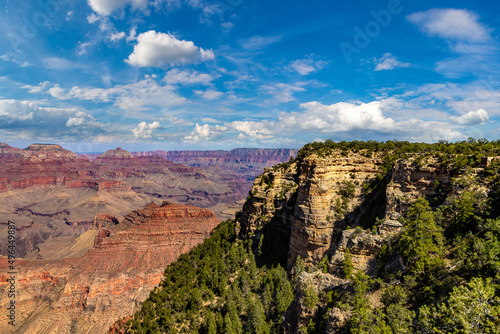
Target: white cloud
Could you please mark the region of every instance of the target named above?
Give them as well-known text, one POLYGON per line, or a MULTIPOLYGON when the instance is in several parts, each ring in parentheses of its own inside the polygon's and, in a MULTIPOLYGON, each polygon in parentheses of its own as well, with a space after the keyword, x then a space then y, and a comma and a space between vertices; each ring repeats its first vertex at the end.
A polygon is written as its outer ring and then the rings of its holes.
POLYGON ((205 91, 198 90, 194 90, 194 93, 198 95, 202 98, 208 100, 214 100, 219 99, 225 94, 223 93, 213 89, 209 89, 205 91))
POLYGON ((376 63, 375 71, 390 70, 397 68, 405 68, 410 66, 410 64, 408 63, 403 63, 401 62, 395 57, 390 53, 385 53, 380 59, 376 60, 377 64, 376 63))
POLYGON ((394 126, 394 120, 383 116, 380 102, 376 102, 356 104, 343 102, 331 105, 324 105, 318 102, 312 102, 304 103, 300 105, 304 112, 281 113, 279 119, 287 127, 294 128, 294 127, 306 130, 326 131, 330 132, 341 131, 349 131, 357 129, 373 130, 387 132, 391 130, 394 126))
POLYGON ((99 21, 100 20, 99 16, 98 16, 93 13, 91 13, 91 14, 87 16, 87 19, 88 23, 92 24, 99 21))
POLYGON ((243 121, 242 121, 233 121, 230 125, 234 130, 240 133, 238 138, 248 138, 261 140, 264 139, 269 139, 274 137, 274 132, 272 129, 272 125, 268 122, 243 121))
POLYGON ((88 0, 90 7, 98 14, 107 16, 112 14, 113 12, 124 9, 125 7, 130 6, 135 10, 139 10, 143 11, 147 13, 148 7, 148 0, 88 0))
POLYGON ((48 89, 47 93, 53 97, 57 98, 58 99, 66 99, 71 98, 65 94, 65 90, 58 85, 56 85, 48 89))
POLYGON ((168 71, 163 79, 165 83, 175 85, 173 84, 194 85, 198 84, 209 85, 214 78, 210 74, 202 73, 195 71, 187 70, 181 70, 175 68, 168 71))
MULTIPOLYGON (((201 11, 199 19, 201 23, 209 25, 212 24, 212 16, 217 14, 221 18, 224 11, 224 5, 216 2, 216 1, 192 0, 187 0, 186 3, 193 8, 201 11)), ((169 1, 171 0, 166 0, 169 1)))
POLYGON ((414 91, 410 91, 398 97, 405 101, 405 105, 398 107, 399 110, 410 110, 420 114, 422 110, 429 107, 438 108, 445 110, 452 110, 460 114, 465 114, 472 110, 476 110, 481 109, 488 110, 488 114, 496 116, 500 115, 500 90, 498 90, 498 83, 495 81, 482 80, 464 84, 456 84, 452 83, 438 84, 427 84, 414 91), (414 107, 408 107, 410 103, 414 107))
POLYGON ((87 16, 87 20, 90 24, 94 24, 98 23, 98 27, 104 36, 104 40, 108 42, 117 42, 124 38, 128 41, 134 40, 135 36, 135 27, 132 28, 130 32, 131 35, 127 36, 126 32, 120 32, 111 21, 109 17, 105 16, 95 15, 93 13, 87 16), (134 34, 132 37, 132 33, 134 34))
POLYGON ((281 36, 253 36, 253 37, 245 39, 244 39, 238 41, 243 48, 249 50, 259 50, 263 49, 271 44, 272 44, 281 40, 281 36))
POLYGON ((321 69, 325 66, 326 66, 327 62, 320 60, 315 60, 311 58, 307 58, 309 59, 302 59, 296 60, 290 63, 290 68, 291 68, 298 73, 302 75, 307 75, 311 73, 315 72, 321 69))
POLYGON ((88 113, 82 111, 78 108, 67 107, 63 108, 43 107, 36 102, 30 101, 8 100, 0 100, 0 127, 3 133, 8 133, 13 134, 17 137, 30 139, 49 138, 74 140, 87 139, 91 138, 96 135, 104 133, 105 125, 96 121, 93 116, 88 113))
POLYGON ((193 41, 179 40, 173 35, 150 30, 137 36, 137 43, 134 47, 134 51, 125 61, 131 65, 141 67, 165 67, 175 65, 183 65, 216 59, 212 50, 205 50, 194 45, 193 41))
POLYGON ((234 23, 230 22, 224 22, 220 24, 223 29, 224 34, 225 33, 229 33, 234 26, 235 26, 234 23))
POLYGON ((162 128, 161 124, 157 121, 150 123, 149 124, 144 121, 143 121, 138 124, 137 128, 133 128, 132 132, 136 138, 140 138, 145 139, 152 138, 153 132, 153 130, 160 129, 162 128))
POLYGON ((87 53, 87 48, 92 44, 89 42, 79 42, 77 46, 75 51, 77 55, 82 55, 87 53))
POLYGON ((264 85, 260 87, 263 92, 267 94, 273 95, 273 100, 278 103, 284 103, 296 100, 293 95, 296 92, 301 92, 307 90, 302 87, 307 84, 304 82, 299 82, 294 84, 279 83, 272 85, 264 85))
POLYGON ((22 88, 27 89, 29 89, 28 93, 41 93, 45 91, 50 85, 50 83, 49 81, 45 81, 40 83, 37 86, 27 85, 22 86, 22 88))
POLYGON ((122 109, 134 111, 143 110, 150 106, 170 107, 183 105, 187 103, 186 99, 175 92, 175 87, 168 85, 161 85, 151 76, 147 76, 146 78, 135 83, 123 85, 116 85, 110 88, 101 88, 83 87, 75 86, 68 90, 56 85, 45 91, 47 84, 43 83, 43 87, 35 86, 24 86, 32 92, 44 92, 60 100, 73 99, 77 99, 98 102, 112 102, 122 109))
POLYGON ((220 138, 224 132, 228 131, 227 127, 219 125, 210 126, 209 124, 200 125, 196 123, 194 130, 188 135, 184 137, 184 140, 188 142, 199 142, 208 141, 220 138))
POLYGON ((464 41, 474 43, 488 41, 491 37, 487 28, 479 22, 479 16, 475 13, 471 11, 463 9, 431 9, 426 11, 414 13, 406 17, 409 21, 419 26, 421 30, 429 35, 457 41, 464 41))
POLYGON ((178 126, 190 126, 194 124, 194 123, 179 118, 169 114, 166 117, 170 124, 178 126))
POLYGON ((32 64, 27 61, 20 60, 18 56, 17 56, 13 53, 7 53, 5 54, 0 56, 0 59, 7 62, 11 62, 16 64, 23 68, 26 67, 34 65, 32 64))
POLYGON ((86 67, 82 65, 77 63, 74 63, 66 59, 58 57, 51 57, 43 59, 44 66, 49 69, 66 70, 81 68, 82 68, 86 67))
POLYGON ((482 108, 475 111, 471 111, 459 117, 455 116, 450 117, 451 120, 455 123, 462 125, 475 125, 487 123, 489 120, 489 116, 487 112, 483 109, 482 108))
POLYGON ((129 34, 126 38, 126 40, 127 42, 134 41, 137 39, 137 35, 136 31, 137 27, 135 26, 133 26, 130 30, 129 34))
POLYGON ((110 34, 112 35, 108 38, 113 42, 116 42, 126 37, 126 36, 125 32, 116 32, 118 33, 110 34))
POLYGON ((395 97, 380 101, 374 101, 369 103, 351 102, 342 102, 330 105, 325 105, 316 101, 300 104, 301 110, 296 112, 281 112, 276 120, 249 121, 245 120, 222 123, 212 119, 205 119, 204 122, 217 124, 196 125, 193 131, 183 139, 189 142, 220 141, 218 142, 241 140, 266 143, 289 140, 296 140, 304 137, 317 138, 333 137, 351 139, 380 137, 381 138, 397 138, 414 141, 461 140, 468 137, 458 130, 465 129, 458 125, 475 124, 487 121, 487 115, 482 111, 472 112, 459 118, 453 119, 454 123, 450 122, 450 118, 446 116, 440 121, 400 117, 400 119, 386 116, 384 110, 402 106, 395 97), (312 137, 315 133, 316 137, 312 137))

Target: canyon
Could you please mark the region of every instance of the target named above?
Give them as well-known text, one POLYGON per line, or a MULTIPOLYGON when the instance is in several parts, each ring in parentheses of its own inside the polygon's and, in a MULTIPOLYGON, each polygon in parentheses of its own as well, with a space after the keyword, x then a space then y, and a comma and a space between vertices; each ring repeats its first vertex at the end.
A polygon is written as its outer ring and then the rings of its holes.
MULTIPOLYGON (((16 227, 16 261, 18 284, 17 333, 103 333, 120 317, 132 314, 160 281, 164 268, 181 254, 203 241, 221 220, 231 218, 241 208, 255 177, 264 167, 280 161, 288 161, 295 150, 240 149, 220 159, 219 151, 197 152, 181 151, 169 156, 156 152, 133 153, 117 148, 98 155, 76 154, 57 145, 35 143, 22 150, 4 143, 0 145, 0 238, 7 241, 8 221, 14 222, 16 227), (197 160, 201 155, 206 163, 197 160)), ((2 308, 8 304, 6 285, 7 275, 7 243, 0 243, 0 304, 2 308)), ((3 312, 0 318, 3 327, 7 322, 3 312)), ((1 333, 11 328, 0 327, 1 333)))
MULTIPOLYGON (((210 210, 165 201, 160 206, 153 202, 141 209, 130 212, 120 222, 115 216, 98 214, 92 222, 92 227, 80 236, 73 247, 82 247, 86 243, 92 245, 83 255, 56 260, 17 260, 17 294, 16 298, 17 312, 16 333, 103 333, 118 319, 133 313, 150 292, 160 281, 165 267, 179 256, 203 241, 220 222, 210 210)), ((5 310, 10 300, 7 295, 6 285, 7 275, 1 274, 0 279, 0 307, 5 310)), ((0 332, 5 333, 10 330, 5 313, 0 314, 0 332)), ((5 273, 9 271, 7 261, 3 257, 0 263, 0 272, 5 273)))
MULTIPOLYGON (((66 257, 66 253, 57 254, 62 244, 70 245, 84 232, 90 228, 93 219, 98 213, 110 214, 122 219, 127 212, 145 205, 154 200, 166 200, 211 209, 220 220, 232 218, 241 207, 256 174, 260 173, 266 163, 260 156, 263 151, 256 148, 256 160, 251 160, 252 150, 245 149, 246 162, 238 161, 234 156, 213 166, 202 165, 198 167, 172 162, 156 154, 136 156, 120 148, 108 151, 91 159, 64 149, 58 145, 34 144, 22 150, 5 144, 0 144, 0 212, 3 217, 0 222, 0 237, 5 237, 7 220, 15 221, 19 231, 18 256, 25 258, 53 259, 66 257)), ((294 151, 268 150, 266 157, 274 157, 269 164, 279 160, 288 160, 294 151)), ((187 156, 183 161, 198 164, 190 160, 190 152, 183 152, 187 156)), ((4 244, 0 248, 0 254, 6 255, 6 248, 4 244)), ((204 157, 214 156, 214 151, 209 151, 204 157)))

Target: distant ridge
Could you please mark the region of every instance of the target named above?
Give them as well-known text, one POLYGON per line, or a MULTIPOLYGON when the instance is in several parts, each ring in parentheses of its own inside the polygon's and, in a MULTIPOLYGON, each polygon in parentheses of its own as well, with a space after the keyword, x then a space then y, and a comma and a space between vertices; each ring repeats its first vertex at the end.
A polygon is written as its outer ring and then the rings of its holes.
POLYGON ((293 156, 297 155, 298 149, 273 149, 251 148, 237 148, 230 150, 192 150, 164 151, 160 150, 154 151, 133 152, 133 156, 159 156, 168 160, 179 163, 194 164, 198 166, 203 166, 213 164, 225 163, 266 164, 275 164, 287 161, 293 156))

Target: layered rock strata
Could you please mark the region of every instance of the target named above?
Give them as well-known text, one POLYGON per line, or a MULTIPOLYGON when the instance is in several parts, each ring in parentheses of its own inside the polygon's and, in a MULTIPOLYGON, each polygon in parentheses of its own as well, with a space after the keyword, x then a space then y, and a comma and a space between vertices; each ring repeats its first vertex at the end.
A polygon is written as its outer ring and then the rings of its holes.
MULTIPOLYGON (((94 221, 93 240, 93 247, 82 256, 55 261, 33 261, 17 260, 17 320, 16 333, 104 333, 110 325, 121 317, 132 314, 160 281, 165 267, 179 256, 204 240, 219 221, 211 211, 190 206, 165 202, 160 206, 153 203, 140 210, 131 211, 118 225, 116 218, 109 215, 98 215, 94 221)), ((10 300, 6 290, 8 276, 2 275, 0 279, 0 308, 5 309, 10 300)), ((7 326, 6 313, 0 314, 0 332, 8 332, 11 328, 7 326)), ((0 272, 7 272, 7 263, 4 257, 0 257, 0 272)))
MULTIPOLYGON (((302 273, 298 278, 298 286, 294 300, 284 317, 283 328, 286 332, 296 333, 311 320, 325 316, 325 333, 337 333, 351 316, 340 309, 328 309, 321 301, 312 307, 305 307, 306 293, 312 293, 319 295, 335 289, 349 289, 350 280, 346 280, 346 255, 349 250, 353 274, 360 272, 375 278, 378 267, 376 257, 389 239, 399 234, 404 228, 402 218, 410 205, 419 198, 426 197, 433 207, 446 204, 446 200, 466 190, 473 190, 487 198, 491 189, 483 170, 497 158, 483 158, 483 168, 469 168, 458 170, 440 162, 440 157, 423 154, 411 154, 404 158, 397 159, 392 165, 384 164, 384 153, 374 153, 363 150, 356 152, 333 151, 326 155, 313 153, 290 164, 283 164, 267 169, 255 181, 249 196, 239 217, 240 237, 253 239, 258 259, 267 240, 287 239, 278 246, 283 248, 288 269, 293 271, 298 256, 303 259, 307 269, 322 263, 321 267, 313 273, 302 273)), ((401 259, 394 258, 389 265, 396 271, 404 269, 401 259)), ((381 307, 379 295, 368 296, 373 307, 381 307)))

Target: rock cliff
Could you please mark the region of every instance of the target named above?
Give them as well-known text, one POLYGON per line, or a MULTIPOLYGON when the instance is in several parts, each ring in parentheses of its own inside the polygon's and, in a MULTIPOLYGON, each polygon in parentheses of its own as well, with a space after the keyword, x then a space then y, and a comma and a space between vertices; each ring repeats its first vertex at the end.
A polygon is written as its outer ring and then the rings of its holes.
POLYGON ((348 226, 353 227, 364 224, 365 219, 376 219, 365 210, 382 197, 381 189, 375 189, 368 194, 365 188, 377 179, 382 162, 381 157, 356 154, 343 155, 339 151, 327 157, 309 156, 299 162, 267 169, 265 173, 257 178, 251 191, 251 196, 245 204, 240 221, 243 235, 248 233, 257 235, 258 240, 263 224, 274 220, 282 230, 286 230, 289 238, 287 256, 288 266, 292 265, 298 255, 309 264, 317 263, 325 254, 329 253, 344 229, 348 226))
MULTIPOLYGON (((179 256, 204 240, 219 221, 211 211, 194 207, 165 202, 160 206, 152 203, 142 209, 132 211, 120 222, 112 215, 98 215, 93 222, 94 229, 89 230, 81 237, 86 237, 94 246, 81 256, 59 260, 39 261, 17 260, 16 265, 18 270, 17 323, 17 333, 103 333, 119 318, 133 313, 150 292, 160 281, 164 268, 179 256)), ((5 289, 7 276, 0 276, 0 308, 5 309, 10 299, 5 289)), ((0 317, 0 332, 7 333, 9 330, 4 311, 0 317)), ((0 257, 0 272, 7 272, 7 263, 4 257, 0 257)))
MULTIPOLYGON (((443 164, 440 157, 429 154, 409 154, 388 164, 386 158, 387 152, 379 153, 360 150, 356 152, 334 150, 328 154, 311 153, 293 162, 267 168, 264 173, 256 178, 249 196, 238 219, 240 227, 240 238, 252 238, 257 258, 262 254, 284 264, 292 271, 298 257, 304 260, 306 268, 315 268, 322 262, 321 270, 311 273, 302 273, 298 278, 298 288, 294 301, 285 315, 284 328, 286 332, 296 333, 318 315, 318 308, 327 308, 319 302, 313 308, 304 306, 306 290, 319 294, 338 289, 346 289, 349 282, 345 280, 344 266, 348 252, 355 273, 359 271, 375 278, 378 268, 376 257, 390 238, 402 231, 403 225, 398 220, 415 200, 425 196, 434 207, 443 203, 448 196, 459 193, 473 184, 486 198, 489 186, 483 185, 483 168, 466 168, 462 170, 453 169, 451 164, 443 164)), ((328 310, 325 333, 336 333, 350 316, 337 309, 328 310)), ((380 305, 380 296, 369 296, 373 306, 380 305)), ((392 265, 402 269, 403 264, 396 259, 392 265)))

